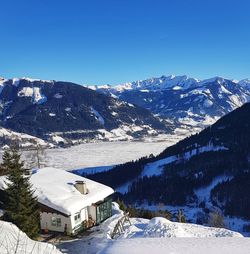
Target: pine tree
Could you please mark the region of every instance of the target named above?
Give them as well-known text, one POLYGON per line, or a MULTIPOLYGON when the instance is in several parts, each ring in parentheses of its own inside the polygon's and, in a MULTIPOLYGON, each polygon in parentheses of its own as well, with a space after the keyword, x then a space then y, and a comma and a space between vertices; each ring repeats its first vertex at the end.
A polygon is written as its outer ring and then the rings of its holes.
POLYGON ((0 175, 5 175, 9 173, 9 167, 7 166, 10 162, 11 158, 10 157, 10 153, 9 153, 6 151, 5 153, 4 151, 3 158, 2 158, 4 162, 5 160, 5 163, 2 163, 0 166, 0 175))
POLYGON ((117 202, 119 206, 120 210, 126 211, 126 206, 124 202, 118 198, 117 201, 117 202))
POLYGON ((7 196, 7 200, 5 208, 5 218, 16 225, 31 238, 35 238, 38 234, 39 230, 39 213, 37 200, 34 196, 34 192, 31 185, 29 181, 29 176, 25 175, 24 163, 20 161, 20 155, 15 148, 10 151, 6 151, 3 156, 3 162, 2 166, 7 169, 9 173, 7 177, 7 187, 6 192, 7 196))
POLYGON ((181 223, 186 223, 186 221, 185 217, 183 213, 183 210, 181 209, 179 210, 178 211, 178 212, 176 216, 177 217, 177 221, 181 223))
POLYGON ((221 213, 217 210, 211 213, 210 214, 209 220, 208 222, 209 226, 214 227, 223 228, 225 226, 224 223, 224 219, 221 213))

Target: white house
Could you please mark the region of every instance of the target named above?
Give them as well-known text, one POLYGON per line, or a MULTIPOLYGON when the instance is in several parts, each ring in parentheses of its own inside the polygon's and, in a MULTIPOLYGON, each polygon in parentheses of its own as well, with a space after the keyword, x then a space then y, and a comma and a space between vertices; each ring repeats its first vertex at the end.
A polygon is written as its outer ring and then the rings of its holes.
MULTIPOLYGON (((35 191, 35 195, 37 196, 40 208, 40 225, 42 230, 46 231, 51 231, 64 232, 68 234, 75 234, 84 229, 100 223, 111 216, 111 210, 112 202, 110 195, 114 193, 114 189, 99 183, 63 170, 47 167, 32 172, 30 179, 32 185, 35 191)), ((0 182, 0 188, 3 189, 6 187, 4 179, 6 177, 1 177, 0 182)))

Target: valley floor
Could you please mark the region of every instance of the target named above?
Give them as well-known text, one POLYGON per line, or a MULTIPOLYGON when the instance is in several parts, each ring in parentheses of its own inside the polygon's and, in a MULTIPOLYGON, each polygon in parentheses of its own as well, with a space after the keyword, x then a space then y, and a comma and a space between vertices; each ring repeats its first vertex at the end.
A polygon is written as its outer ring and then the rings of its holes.
MULTIPOLYGON (((144 156, 150 155, 152 153, 155 155, 163 151, 167 147, 175 143, 180 139, 176 136, 169 135, 169 136, 164 135, 164 136, 142 142, 136 141, 103 142, 93 143, 89 143, 77 145, 67 148, 62 148, 48 149, 45 151, 46 155, 46 159, 43 163, 48 166, 59 168, 66 170, 81 169, 85 169, 85 171, 93 171, 96 167, 100 170, 105 170, 101 167, 105 167, 123 163, 133 160, 138 159, 144 156)), ((30 160, 30 152, 28 151, 23 152, 23 158, 30 160)))

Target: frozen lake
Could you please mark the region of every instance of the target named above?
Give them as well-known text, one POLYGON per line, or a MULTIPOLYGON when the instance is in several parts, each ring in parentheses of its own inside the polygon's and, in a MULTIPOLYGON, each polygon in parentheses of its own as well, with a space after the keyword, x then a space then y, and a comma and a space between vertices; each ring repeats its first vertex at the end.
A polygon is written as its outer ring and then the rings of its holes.
MULTIPOLYGON (((167 147, 177 142, 181 138, 174 135, 168 135, 170 136, 165 136, 160 139, 154 139, 141 142, 137 141, 125 141, 109 142, 87 143, 74 146, 67 148, 62 148, 46 149, 45 154, 42 159, 42 166, 49 166, 64 169, 62 170, 85 169, 89 172, 96 171, 102 171, 107 169, 114 165, 124 163, 128 161, 134 160, 152 154, 157 155, 167 147)), ((22 151, 22 159, 25 161, 31 161, 31 154, 36 152, 34 151, 22 151)))
POLYGON ((66 170, 73 169, 85 168, 109 166, 126 162, 132 160, 137 159, 143 156, 149 155, 152 153, 155 155, 159 153, 166 148, 170 144, 167 142, 103 142, 99 143, 93 143, 83 144, 75 146, 68 148, 64 148, 50 149, 46 151, 46 166, 51 166, 64 169, 66 170))

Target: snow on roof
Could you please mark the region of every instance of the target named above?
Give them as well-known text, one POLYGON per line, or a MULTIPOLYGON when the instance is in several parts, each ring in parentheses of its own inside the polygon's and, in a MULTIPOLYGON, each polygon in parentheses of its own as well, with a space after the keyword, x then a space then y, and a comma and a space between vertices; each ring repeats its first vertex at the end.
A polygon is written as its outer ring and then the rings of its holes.
MULTIPOLYGON (((94 181, 88 179, 63 170, 50 167, 46 167, 35 171, 30 178, 31 183, 35 191, 35 194, 38 198, 39 203, 43 204, 60 212, 65 214, 70 215, 74 214, 78 212, 82 209, 95 203, 102 200, 108 196, 114 193, 113 189, 109 187, 94 181), (88 191, 88 193, 84 195, 79 192, 74 186, 76 181, 85 181, 88 191)), ((0 177, 0 188, 4 189, 6 186, 4 183, 4 177, 0 177)))

